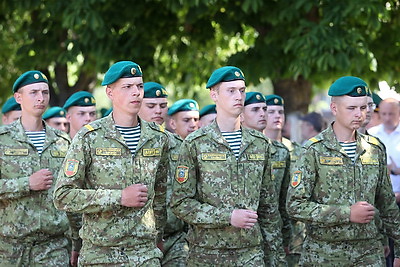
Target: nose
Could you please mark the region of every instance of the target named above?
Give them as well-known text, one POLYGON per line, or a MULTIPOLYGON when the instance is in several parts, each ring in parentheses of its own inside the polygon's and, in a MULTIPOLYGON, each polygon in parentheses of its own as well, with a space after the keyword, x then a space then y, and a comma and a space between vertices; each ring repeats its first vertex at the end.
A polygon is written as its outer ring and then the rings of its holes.
POLYGON ((156 115, 157 114, 161 114, 161 107, 158 105, 156 105, 155 110, 156 115))
POLYGON ((139 89, 138 85, 135 85, 131 87, 133 88, 132 91, 132 95, 135 96, 140 96, 140 87, 139 89))

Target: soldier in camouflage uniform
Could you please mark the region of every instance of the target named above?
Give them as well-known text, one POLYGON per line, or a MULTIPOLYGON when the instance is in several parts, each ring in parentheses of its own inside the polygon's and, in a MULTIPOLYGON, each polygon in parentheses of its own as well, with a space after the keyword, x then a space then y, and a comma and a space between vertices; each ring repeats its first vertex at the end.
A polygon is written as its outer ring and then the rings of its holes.
MULTIPOLYGON (((286 197, 290 179, 289 173, 290 163, 289 151, 282 143, 268 138, 271 145, 271 154, 270 156, 272 161, 271 165, 272 179, 274 180, 276 189, 277 202, 279 202, 279 210, 283 224, 282 230, 283 244, 284 248, 288 247, 291 236, 291 229, 290 220, 286 210, 286 197)), ((262 133, 267 124, 266 114, 267 110, 266 100, 262 94, 258 92, 247 92, 243 112, 241 116, 242 125, 248 128, 254 129, 262 133)))
POLYGON ((16 101, 21 104, 22 114, 20 119, 0 128, 0 183, 0 266, 69 266, 69 257, 67 247, 68 241, 65 235, 69 228, 69 224, 66 213, 56 210, 52 202, 54 176, 61 165, 69 145, 70 140, 67 134, 50 127, 41 119, 49 101, 49 92, 48 81, 45 75, 39 71, 28 71, 19 77, 14 84, 13 89, 16 101))
POLYGON ((260 132, 240 126, 240 115, 242 111, 245 98, 245 83, 242 71, 235 67, 227 66, 214 71, 207 83, 212 100, 216 103, 217 117, 213 123, 189 135, 183 142, 180 153, 171 203, 172 209, 177 216, 189 224, 188 238, 189 246, 188 266, 264 266, 264 257, 263 244, 269 253, 269 262, 272 267, 284 262, 281 233, 281 222, 276 200, 275 188, 271 178, 270 145, 267 139, 260 132))
MULTIPOLYGON (((169 206, 176 166, 178 158, 180 146, 183 140, 179 135, 167 132, 169 139, 169 151, 168 155, 169 165, 170 165, 168 174, 166 198, 167 208, 167 220, 164 231, 163 239, 163 251, 164 255, 162 261, 162 266, 186 266, 186 262, 188 253, 188 245, 186 239, 186 234, 187 228, 185 223, 174 215, 169 206)), ((152 121, 159 124, 163 124, 168 111, 167 102, 167 91, 161 84, 154 82, 146 82, 144 85, 144 97, 142 105, 139 112, 139 116, 146 121, 152 121)))
POLYGON ((1 111, 2 113, 2 121, 3 125, 11 124, 13 122, 19 118, 20 118, 21 114, 21 108, 20 104, 16 102, 14 97, 13 96, 7 100, 2 107, 1 111))
POLYGON ((147 123, 137 116, 143 96, 143 84, 141 68, 136 63, 129 61, 120 61, 111 66, 105 75, 102 85, 106 85, 106 93, 113 103, 113 112, 106 117, 91 123, 82 128, 74 139, 65 159, 54 194, 54 203, 58 209, 83 213, 83 225, 80 233, 83 243, 79 258, 79 266, 95 265, 132 266, 159 266, 163 254, 157 246, 162 247, 163 228, 166 220, 165 203, 166 180, 168 169, 167 156, 168 138, 161 127, 153 122, 147 123))
MULTIPOLYGON (((291 170, 296 162, 299 158, 301 151, 301 146, 298 144, 282 136, 283 127, 285 123, 284 102, 283 98, 277 95, 266 95, 267 115, 267 125, 264 130, 264 134, 272 140, 274 140, 288 149, 290 157, 289 170, 291 170)), ((301 251, 301 245, 305 236, 304 223, 294 221, 289 219, 289 225, 286 225, 286 234, 284 237, 284 245, 287 256, 288 266, 297 266, 301 251)), ((289 184, 289 180, 285 186, 289 184)))
POLYGON ((328 94, 332 97, 331 110, 336 119, 331 126, 315 137, 310 139, 304 146, 304 153, 293 171, 288 194, 287 209, 290 216, 306 223, 307 233, 303 246, 303 252, 300 259, 300 264, 304 266, 381 266, 385 264, 381 239, 379 216, 384 226, 385 233, 398 241, 400 237, 400 216, 391 187, 390 181, 387 173, 385 149, 377 138, 360 134, 357 131, 365 118, 367 99, 366 95, 368 88, 365 82, 359 78, 351 76, 346 76, 335 81, 330 88, 328 94))

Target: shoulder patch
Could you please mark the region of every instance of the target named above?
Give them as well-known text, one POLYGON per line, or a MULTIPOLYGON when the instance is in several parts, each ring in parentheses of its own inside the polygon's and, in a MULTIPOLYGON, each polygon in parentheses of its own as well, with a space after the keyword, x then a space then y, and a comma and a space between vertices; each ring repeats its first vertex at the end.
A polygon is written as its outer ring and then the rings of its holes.
POLYGON ((83 126, 89 131, 93 131, 95 129, 90 125, 88 124, 83 126))
POLYGON ((313 143, 320 141, 316 138, 314 137, 310 138, 309 141, 311 141, 313 143))
POLYGON ((67 159, 64 166, 64 172, 67 177, 71 177, 75 175, 77 173, 79 165, 79 161, 74 159, 67 159))
POLYGON ((302 178, 302 172, 300 171, 295 171, 292 176, 291 183, 290 183, 293 188, 297 187, 300 183, 302 178))
POLYGON ((189 168, 185 166, 178 166, 176 170, 176 181, 181 184, 187 181, 188 177, 188 172, 189 168))

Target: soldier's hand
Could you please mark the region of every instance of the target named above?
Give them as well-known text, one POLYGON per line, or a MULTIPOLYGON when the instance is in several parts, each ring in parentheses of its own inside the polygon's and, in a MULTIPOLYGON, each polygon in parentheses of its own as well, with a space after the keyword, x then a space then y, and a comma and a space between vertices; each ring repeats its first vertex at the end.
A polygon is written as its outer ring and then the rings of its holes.
POLYGON ((47 190, 51 188, 53 181, 53 174, 47 169, 42 169, 32 174, 29 178, 29 186, 31 190, 36 191, 43 190, 47 190))
POLYGON ((351 206, 350 215, 350 221, 356 223, 368 223, 373 219, 375 214, 375 210, 374 206, 365 201, 361 201, 356 203, 351 206))
POLYGON ((73 251, 71 252, 70 263, 72 267, 76 267, 78 262, 79 252, 75 251, 73 251))
POLYGON ((240 228, 249 229, 253 227, 257 221, 258 216, 256 212, 251 210, 241 209, 234 209, 232 213, 230 222, 232 226, 240 228))
POLYGON ((146 185, 140 184, 136 184, 129 186, 122 190, 121 204, 122 206, 131 207, 144 207, 148 199, 147 194, 148 190, 146 185))

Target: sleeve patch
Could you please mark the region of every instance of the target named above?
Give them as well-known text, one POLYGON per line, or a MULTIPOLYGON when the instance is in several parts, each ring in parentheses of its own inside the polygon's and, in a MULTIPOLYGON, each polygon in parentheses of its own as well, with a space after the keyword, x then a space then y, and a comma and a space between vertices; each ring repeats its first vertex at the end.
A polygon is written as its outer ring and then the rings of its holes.
POLYGON ((178 166, 176 172, 176 178, 177 182, 181 184, 187 181, 188 177, 188 172, 189 168, 185 166, 178 166))
POLYGON ((74 159, 69 159, 65 162, 64 171, 64 172, 67 177, 71 177, 75 175, 77 172, 79 165, 79 161, 74 159))
POLYGON ((295 171, 293 174, 291 181, 291 185, 294 189, 296 187, 300 184, 302 177, 302 172, 300 171, 295 171))

